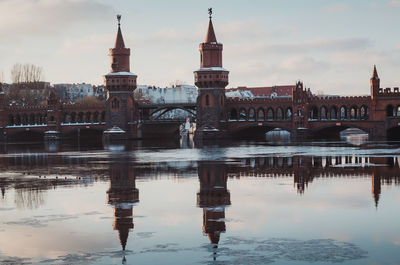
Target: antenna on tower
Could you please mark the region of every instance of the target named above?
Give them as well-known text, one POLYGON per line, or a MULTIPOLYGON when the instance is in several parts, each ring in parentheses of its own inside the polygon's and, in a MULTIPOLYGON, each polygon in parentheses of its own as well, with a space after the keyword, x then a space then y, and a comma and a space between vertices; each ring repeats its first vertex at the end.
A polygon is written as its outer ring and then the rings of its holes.
POLYGON ((212 17, 212 8, 208 8, 208 12, 210 20, 212 17))
POLYGON ((121 16, 119 13, 117 16, 118 24, 119 27, 120 25, 121 16))

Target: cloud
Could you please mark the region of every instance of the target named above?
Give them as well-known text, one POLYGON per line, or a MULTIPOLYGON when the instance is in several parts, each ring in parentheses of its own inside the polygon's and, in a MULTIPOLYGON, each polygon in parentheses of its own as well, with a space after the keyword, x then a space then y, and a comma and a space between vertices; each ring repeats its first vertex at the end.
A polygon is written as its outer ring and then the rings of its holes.
POLYGON ((341 13, 349 9, 349 6, 347 4, 343 3, 340 3, 336 4, 322 8, 322 11, 329 13, 341 13))
POLYGON ((390 2, 389 1, 388 5, 394 7, 400 7, 400 0, 394 0, 390 2))
POLYGON ((78 24, 84 21, 103 20, 103 17, 110 15, 113 10, 107 5, 99 3, 94 0, 4 0, 0 2, 0 35, 10 38, 37 35, 44 35, 51 36, 51 35, 64 32, 66 28, 74 24, 78 24))

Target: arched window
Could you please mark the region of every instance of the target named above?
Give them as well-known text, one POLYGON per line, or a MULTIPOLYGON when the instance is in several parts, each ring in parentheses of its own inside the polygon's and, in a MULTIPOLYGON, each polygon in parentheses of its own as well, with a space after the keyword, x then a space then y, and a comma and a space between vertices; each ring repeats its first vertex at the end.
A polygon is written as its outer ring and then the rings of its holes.
POLYGON ((249 111, 249 120, 250 120, 254 121, 255 119, 255 112, 254 108, 250 108, 249 111))
POLYGON ((328 116, 327 118, 327 111, 326 107, 322 106, 324 107, 321 107, 321 120, 327 120, 328 116))
POLYGON ((292 120, 292 112, 291 108, 287 108, 285 118, 287 120, 292 120))
POLYGON ((77 121, 78 123, 82 123, 83 121, 83 112, 79 112, 77 121))
POLYGON ((263 109, 261 108, 259 108, 257 112, 257 120, 259 121, 263 121, 265 118, 265 114, 263 109))
POLYGON ((354 107, 351 107, 350 112, 350 118, 353 119, 357 119, 358 117, 358 108, 356 106, 352 106, 354 107))
POLYGON ((8 124, 12 126, 13 124, 14 126, 15 120, 14 122, 14 117, 11 113, 9 116, 9 123, 8 124))
POLYGON ((230 115, 230 119, 232 120, 236 120, 239 118, 237 117, 238 115, 237 111, 234 107, 232 110, 231 108, 230 115))
POLYGON ((310 119, 315 120, 317 120, 319 118, 318 115, 318 111, 317 107, 313 106, 315 107, 312 107, 310 114, 310 119))
POLYGON ((394 109, 392 105, 387 105, 386 110, 386 116, 389 117, 393 117, 394 115, 394 109))
POLYGON ((337 120, 338 116, 337 109, 334 105, 331 109, 330 114, 331 121, 332 120, 337 120))
POLYGON ((283 112, 282 108, 278 108, 276 112, 276 119, 279 120, 283 120, 283 112))
POLYGON ((398 106, 397 107, 397 116, 400 117, 400 105, 398 106))
POLYGON ((363 105, 362 107, 361 105, 360 112, 360 119, 365 120, 367 120, 369 115, 368 114, 368 109, 367 107, 363 105))
POLYGON ((116 98, 114 98, 111 103, 111 108, 114 109, 119 109, 119 100, 116 98))
POLYGON ((206 95, 205 98, 205 103, 207 107, 208 105, 209 107, 210 103, 209 95, 206 95))
POLYGON ((267 112, 267 120, 274 120, 274 112, 272 108, 269 108, 267 112))
POLYGON ((246 120, 247 119, 247 115, 246 110, 242 108, 240 111, 240 120, 246 120))
POLYGON ((90 123, 91 121, 91 113, 89 112, 87 112, 85 116, 85 121, 86 123, 90 123))
POLYGON ((347 110, 345 106, 342 106, 340 109, 340 119, 343 120, 347 119, 347 110))

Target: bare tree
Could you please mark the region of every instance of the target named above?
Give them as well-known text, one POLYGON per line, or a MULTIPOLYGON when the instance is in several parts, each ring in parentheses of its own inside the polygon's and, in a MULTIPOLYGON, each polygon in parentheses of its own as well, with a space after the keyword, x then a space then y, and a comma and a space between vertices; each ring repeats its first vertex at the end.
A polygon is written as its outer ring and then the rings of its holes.
POLYGON ((18 63, 16 64, 14 64, 11 70, 11 79, 12 83, 13 83, 17 84, 22 82, 22 65, 18 63))
POLYGON ((2 69, 0 72, 0 84, 4 83, 5 81, 4 77, 4 73, 2 69))
POLYGON ((43 68, 35 65, 27 63, 23 65, 18 63, 12 67, 11 72, 11 79, 14 84, 18 84, 23 82, 25 83, 38 82, 42 80, 43 80, 44 75, 43 74, 43 68))

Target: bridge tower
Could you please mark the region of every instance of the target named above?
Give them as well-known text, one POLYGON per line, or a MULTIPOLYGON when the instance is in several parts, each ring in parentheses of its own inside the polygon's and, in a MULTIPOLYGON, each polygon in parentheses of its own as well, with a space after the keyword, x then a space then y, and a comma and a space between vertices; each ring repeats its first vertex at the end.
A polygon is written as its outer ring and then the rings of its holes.
POLYGON ((199 45, 200 57, 200 68, 196 71, 194 73, 195 84, 199 90, 197 100, 196 112, 197 118, 197 129, 195 133, 195 139, 211 139, 220 138, 225 136, 225 132, 224 123, 227 118, 225 102, 226 104, 225 88, 228 84, 228 79, 229 71, 222 67, 222 55, 223 45, 217 41, 214 30, 212 20, 212 9, 209 7, 209 22, 208 29, 205 41, 199 45))
POLYGON ((136 88, 137 82, 136 84, 137 75, 130 72, 130 49, 125 47, 120 25, 121 16, 118 14, 118 29, 114 47, 109 49, 109 53, 111 60, 111 71, 104 76, 105 80, 105 86, 107 90, 106 109, 106 130, 104 133, 105 139, 113 140, 132 138, 136 136, 137 126, 136 109, 136 105, 134 100, 133 93, 136 88))

